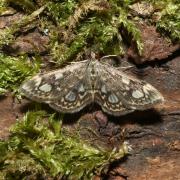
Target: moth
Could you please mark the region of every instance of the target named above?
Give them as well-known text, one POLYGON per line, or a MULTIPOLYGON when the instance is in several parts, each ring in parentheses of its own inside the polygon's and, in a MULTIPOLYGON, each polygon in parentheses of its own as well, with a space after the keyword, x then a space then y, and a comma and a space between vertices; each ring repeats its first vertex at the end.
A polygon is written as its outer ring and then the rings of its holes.
POLYGON ((46 73, 37 75, 31 79, 22 84, 20 91, 28 98, 34 101, 46 103, 55 110, 59 112, 67 113, 71 113, 78 112, 86 106, 92 103, 96 103, 100 105, 103 111, 109 114, 116 116, 124 115, 137 110, 144 110, 152 107, 154 104, 163 102, 164 99, 160 92, 147 82, 140 80, 128 75, 122 71, 114 67, 101 62, 95 59, 91 60, 87 60, 79 62, 69 65, 62 69, 60 69, 46 73))

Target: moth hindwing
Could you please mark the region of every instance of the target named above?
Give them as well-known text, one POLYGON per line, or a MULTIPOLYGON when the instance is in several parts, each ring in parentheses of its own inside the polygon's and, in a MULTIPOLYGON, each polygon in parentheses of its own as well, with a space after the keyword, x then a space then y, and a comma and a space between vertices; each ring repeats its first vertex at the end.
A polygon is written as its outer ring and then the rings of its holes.
POLYGON ((157 103, 163 102, 164 98, 153 86, 144 81, 142 81, 130 76, 119 70, 113 67, 106 64, 101 63, 97 60, 90 61, 85 61, 76 63, 68 66, 62 69, 56 70, 45 74, 37 75, 23 84, 20 89, 28 98, 38 102, 43 102, 48 104, 54 109, 60 112, 70 113, 77 112, 89 104, 94 103, 94 102, 100 105, 103 111, 116 116, 126 114, 135 110, 143 110, 151 107, 157 103))

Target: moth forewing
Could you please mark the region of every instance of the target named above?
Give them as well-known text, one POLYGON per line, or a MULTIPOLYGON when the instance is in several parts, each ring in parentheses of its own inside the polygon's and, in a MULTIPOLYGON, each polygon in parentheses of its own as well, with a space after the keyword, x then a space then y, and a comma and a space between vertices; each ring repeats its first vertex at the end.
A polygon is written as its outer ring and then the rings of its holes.
POLYGON ((69 88, 75 86, 77 82, 79 82, 80 77, 82 77, 84 73, 85 68, 86 68, 85 64, 87 63, 83 62, 82 63, 78 63, 67 66, 65 68, 52 71, 47 73, 39 74, 35 76, 29 80, 26 81, 21 85, 20 90, 25 96, 35 101, 42 102, 48 102, 56 100, 60 98, 68 92, 69 88))
MULTIPOLYGON (((140 110, 142 107, 142 111, 144 109, 146 104, 147 105, 152 106, 153 104, 163 102, 164 100, 163 96, 161 94, 158 90, 148 83, 144 81, 140 80, 128 75, 121 71, 109 66, 105 65, 103 65, 103 67, 101 71, 101 81, 104 82, 104 86, 106 87, 107 93, 106 93, 108 97, 113 96, 115 100, 116 99, 120 100, 116 102, 122 102, 123 103, 127 109, 134 109, 138 108, 140 110)), ((107 98, 107 99, 111 100, 111 98, 107 98)), ((108 102, 111 103, 110 101, 108 102)))

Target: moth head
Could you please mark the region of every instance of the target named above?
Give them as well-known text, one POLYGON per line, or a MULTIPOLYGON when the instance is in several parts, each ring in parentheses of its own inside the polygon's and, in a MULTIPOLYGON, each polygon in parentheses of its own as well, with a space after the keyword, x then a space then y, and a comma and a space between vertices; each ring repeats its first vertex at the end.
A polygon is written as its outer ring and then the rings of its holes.
POLYGON ((93 52, 92 51, 90 57, 91 55, 91 59, 96 59, 96 54, 93 52))

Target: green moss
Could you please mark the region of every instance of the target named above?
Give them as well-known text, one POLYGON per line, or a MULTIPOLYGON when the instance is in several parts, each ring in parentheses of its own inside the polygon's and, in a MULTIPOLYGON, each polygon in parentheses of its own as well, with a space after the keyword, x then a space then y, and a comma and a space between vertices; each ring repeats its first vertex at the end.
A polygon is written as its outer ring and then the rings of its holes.
POLYGON ((13 92, 17 91, 20 85, 26 78, 31 76, 36 73, 39 69, 39 63, 36 62, 34 65, 30 63, 28 63, 28 58, 25 56, 17 57, 19 58, 3 55, 5 54, 0 54, 0 96, 8 90, 15 91, 13 92))
MULTIPOLYGON (((120 32, 120 28, 123 27, 128 31, 133 38, 132 39, 137 43, 137 47, 140 54, 142 51, 143 45, 141 41, 140 32, 134 23, 128 17, 128 4, 130 4, 130 1, 120 3, 115 1, 100 1, 91 0, 87 1, 73 1, 74 5, 71 11, 66 11, 66 8, 69 7, 67 3, 57 3, 55 5, 65 9, 61 12, 67 12, 67 14, 64 13, 64 18, 60 17, 58 21, 61 31, 62 35, 60 41, 52 44, 51 52, 55 59, 58 59, 59 64, 65 62, 63 61, 71 60, 76 57, 77 54, 84 50, 90 49, 91 50, 101 54, 115 54, 119 55, 124 53, 124 44, 123 39, 120 32), (57 58, 57 53, 60 56, 57 58), (63 5, 66 4, 67 6, 63 5)), ((55 16, 57 8, 54 8, 53 16, 55 16)))
POLYGON ((15 34, 19 32, 21 28, 25 27, 27 25, 33 21, 39 14, 43 12, 46 7, 47 6, 42 6, 42 7, 33 12, 32 14, 25 16, 21 19, 16 22, 15 22, 9 27, 3 28, 5 29, 0 30, 0 48, 4 47, 3 46, 11 44, 15 39, 16 38, 15 34))
MULTIPOLYGON (((179 2, 176 0, 144 0, 154 5, 155 13, 158 17, 158 21, 155 21, 149 17, 144 19, 135 17, 129 7, 138 1, 132 0, 126 0, 122 1, 116 0, 85 0, 75 0, 61 1, 43 0, 39 1, 27 0, 20 0, 16 1, 10 0, 4 0, 0 2, 0 14, 5 11, 9 4, 14 4, 24 10, 25 17, 21 19, 10 26, 0 30, 0 48, 10 44, 16 39, 17 33, 21 31, 21 28, 30 25, 35 19, 38 26, 42 28, 42 33, 44 29, 48 29, 50 40, 49 49, 54 61, 60 64, 72 60, 78 56, 83 54, 88 50, 93 51, 98 54, 103 55, 113 54, 120 55, 125 53, 127 44, 126 39, 122 31, 126 30, 130 40, 136 43, 139 54, 143 53, 143 44, 141 38, 141 33, 135 21, 146 21, 156 25, 160 32, 168 34, 174 40, 180 40, 180 27, 179 2)), ((111 161, 123 157, 127 152, 127 145, 124 144, 119 150, 110 152, 106 151, 101 148, 97 149, 91 146, 86 142, 82 141, 78 135, 71 136, 65 129, 61 128, 61 124, 55 115, 49 115, 44 112, 38 111, 27 113, 23 120, 18 121, 12 129, 10 139, 0 142, 0 179, 38 179, 50 177, 59 179, 63 176, 70 179, 89 179, 99 172, 101 173, 111 161)), ((39 69, 39 65, 36 60, 34 64, 29 62, 27 56, 16 57, 7 56, 1 53, 0 56, 0 95, 5 93, 9 90, 13 91, 17 91, 22 81, 35 74, 39 69)))
MULTIPOLYGON (((161 4, 163 8, 162 9, 159 15, 161 17, 159 21, 157 23, 157 27, 160 31, 170 35, 169 36, 174 40, 178 40, 179 42, 180 38, 180 5, 179 1, 171 0, 172 1, 168 0, 162 4, 161 2, 161 4)), ((160 4, 156 4, 157 7, 160 4)))
MULTIPOLYGON (((121 55, 125 53, 127 44, 123 33, 121 35, 122 29, 125 29, 130 39, 136 43, 139 54, 143 54, 143 44, 141 38, 141 33, 136 24, 137 18, 139 22, 144 19, 134 17, 134 15, 130 10, 130 6, 138 2, 131 0, 120 1, 114 0, 107 1, 99 0, 98 1, 92 0, 83 1, 81 0, 58 1, 44 0, 36 2, 30 0, 19 0, 15 2, 10 0, 5 2, 22 6, 25 12, 30 12, 35 11, 31 14, 36 14, 36 18, 43 10, 44 14, 40 18, 42 27, 49 29, 50 43, 49 50, 54 60, 60 64, 64 63, 65 61, 72 60, 78 56, 78 54, 84 54, 87 50, 94 51, 98 54, 104 55, 111 54, 121 55), (55 26, 48 27, 48 25, 51 20, 55 23, 55 26), (44 9, 40 11, 37 7, 44 7, 44 9)), ((144 0, 147 2, 152 4, 156 14, 160 19, 156 22, 152 19, 147 19, 150 23, 155 23, 158 29, 163 33, 168 33, 173 40, 179 40, 180 35, 179 4, 177 0, 162 0, 158 1, 150 0, 144 0)), ((16 23, 11 27, 0 32, 0 45, 2 46, 11 43, 15 38, 15 34, 21 27, 26 25, 34 19, 30 14, 30 17, 16 23)), ((139 1, 140 3, 145 1, 139 1)))
POLYGON ((1 0, 0 3, 0 15, 4 13, 5 10, 6 12, 7 4, 6 0, 1 0))
POLYGON ((87 144, 87 142, 80 140, 79 136, 74 134, 72 138, 69 134, 67 130, 61 128, 61 124, 56 115, 48 115, 42 111, 37 111, 35 112, 29 112, 25 115, 24 119, 17 122, 12 129, 10 138, 8 140, 0 142, 0 151, 2 156, 0 158, 0 176, 4 176, 6 180, 7 176, 16 177, 21 177, 21 179, 26 178, 30 176, 37 177, 41 174, 41 176, 58 177, 64 176, 70 179, 89 179, 93 177, 96 173, 100 173, 105 169, 103 168, 108 168, 108 164, 114 160, 122 158, 126 154, 128 153, 128 147, 125 143, 119 150, 108 151, 104 151, 101 147, 97 149, 87 144))
POLYGON ((34 10, 35 10, 36 6, 36 4, 32 1, 34 0, 15 0, 17 1, 11 0, 6 0, 7 3, 12 3, 18 6, 24 10, 28 12, 30 12, 34 10))

